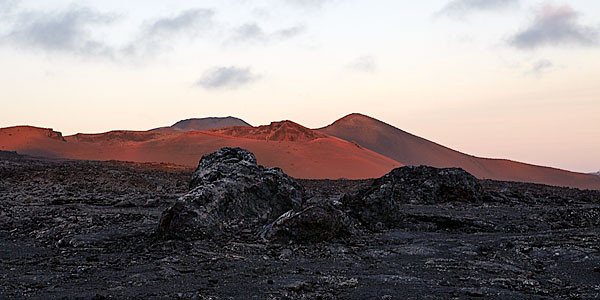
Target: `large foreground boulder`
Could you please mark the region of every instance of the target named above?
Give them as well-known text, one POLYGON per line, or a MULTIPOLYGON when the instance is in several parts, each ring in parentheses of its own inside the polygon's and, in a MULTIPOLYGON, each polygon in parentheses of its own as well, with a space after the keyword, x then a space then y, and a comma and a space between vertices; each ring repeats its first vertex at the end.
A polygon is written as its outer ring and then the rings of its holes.
POLYGON ((474 204, 483 201, 486 194, 483 188, 475 177, 460 168, 449 168, 441 169, 423 166, 415 167, 409 166, 395 169, 381 178, 375 180, 371 186, 360 191, 355 195, 346 195, 343 200, 349 214, 358 219, 369 228, 392 227, 402 222, 404 216, 402 207, 406 205, 432 205, 448 203, 467 203, 474 204))
POLYGON ((257 235, 264 226, 274 221, 286 212, 300 209, 302 205, 304 196, 303 187, 290 177, 283 173, 282 169, 259 166, 253 154, 246 150, 238 148, 224 148, 213 153, 202 157, 190 183, 191 191, 162 213, 159 226, 159 235, 165 237, 188 238, 203 238, 221 236, 243 232, 257 235))

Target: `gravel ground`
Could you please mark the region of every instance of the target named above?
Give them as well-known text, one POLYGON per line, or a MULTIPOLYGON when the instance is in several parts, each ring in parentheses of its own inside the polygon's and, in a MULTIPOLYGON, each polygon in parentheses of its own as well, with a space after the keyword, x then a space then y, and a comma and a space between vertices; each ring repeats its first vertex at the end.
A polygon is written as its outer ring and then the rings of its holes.
MULTIPOLYGON (((120 299, 125 298, 158 299, 168 298, 201 299, 436 299, 460 298, 523 299, 591 299, 600 297, 600 192, 510 182, 480 181, 484 188, 492 196, 489 202, 476 204, 404 205, 401 213, 404 221, 397 228, 373 231, 358 227, 355 234, 316 244, 274 244, 243 239, 182 241, 158 239, 156 233, 161 213, 178 198, 187 192, 192 170, 172 165, 38 159, 1 151, 0 156, 0 298, 67 299, 120 299)), ((345 193, 354 193, 372 184, 373 180, 298 180, 314 199, 340 197, 345 193)))

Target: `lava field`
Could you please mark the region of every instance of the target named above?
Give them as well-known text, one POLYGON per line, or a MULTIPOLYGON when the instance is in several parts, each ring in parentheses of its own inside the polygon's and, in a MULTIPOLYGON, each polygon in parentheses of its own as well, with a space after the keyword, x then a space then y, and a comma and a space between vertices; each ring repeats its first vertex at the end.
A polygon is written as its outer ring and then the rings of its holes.
POLYGON ((167 164, 85 161, 37 158, 0 151, 0 299, 410 299, 591 299, 600 297, 600 192, 522 183, 479 180, 460 169, 438 169, 427 167, 403 167, 375 180, 306 180, 290 178, 279 169, 259 166, 251 153, 241 149, 225 148, 202 158, 197 170, 167 164))

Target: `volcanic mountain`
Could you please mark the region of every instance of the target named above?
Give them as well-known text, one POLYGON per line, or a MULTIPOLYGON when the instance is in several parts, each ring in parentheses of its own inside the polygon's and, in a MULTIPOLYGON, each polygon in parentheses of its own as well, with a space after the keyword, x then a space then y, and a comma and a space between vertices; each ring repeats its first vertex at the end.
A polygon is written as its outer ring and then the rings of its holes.
POLYGON ((194 119, 180 121, 172 126, 146 131, 114 131, 97 134, 80 134, 65 136, 51 129, 26 126, 19 126, 0 129, 0 150, 8 150, 38 156, 92 160, 120 160, 140 162, 163 162, 195 167, 201 156, 224 147, 241 147, 254 152, 260 164, 281 167, 286 173, 298 178, 348 178, 353 179, 378 177, 401 165, 425 165, 437 167, 460 167, 481 179, 491 179, 534 183, 600 190, 600 176, 570 172, 553 168, 537 166, 503 159, 491 159, 476 157, 459 152, 406 132, 378 120, 359 114, 351 114, 324 128, 312 130, 290 121, 273 122, 269 125, 252 127, 242 120, 233 117, 194 119))
POLYGON ((553 168, 532 165, 503 159, 488 159, 465 154, 416 136, 373 118, 359 114, 351 114, 336 121, 332 124, 317 131, 349 141, 355 142, 364 147, 402 163, 406 165, 424 165, 442 168, 447 167, 460 167, 477 177, 481 179, 491 179, 507 181, 529 182, 586 189, 600 189, 600 177, 592 175, 572 172, 553 168))
POLYGON ((149 131, 166 132, 181 132, 196 131, 207 130, 217 128, 239 126, 252 126, 241 119, 229 116, 230 117, 219 117, 197 118, 188 119, 180 121, 172 125, 172 126, 156 128, 149 131))
POLYGON ((202 155, 211 153, 223 147, 240 147, 252 151, 261 165, 281 167, 288 175, 299 178, 346 178, 353 179, 379 177, 402 164, 353 143, 315 131, 289 121, 275 122, 270 125, 257 127, 240 126, 201 131, 173 132, 147 131, 114 131, 98 134, 79 134, 64 137, 58 132, 48 129, 33 127, 12 127, 0 129, 0 150, 10 150, 25 154, 49 157, 92 160, 117 160, 141 162, 165 162, 195 167, 202 155))

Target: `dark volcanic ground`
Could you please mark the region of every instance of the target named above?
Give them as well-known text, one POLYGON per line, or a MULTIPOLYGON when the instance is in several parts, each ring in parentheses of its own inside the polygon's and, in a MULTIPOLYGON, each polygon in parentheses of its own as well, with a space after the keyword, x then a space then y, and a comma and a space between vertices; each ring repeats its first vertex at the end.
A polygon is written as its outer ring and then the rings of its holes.
MULTIPOLYGON (((0 298, 33 298, 100 299, 109 298, 276 299, 319 298, 370 299, 485 298, 510 299, 600 298, 600 192, 551 187, 539 185, 490 181, 480 181, 491 196, 489 202, 473 204, 403 205, 401 227, 375 231, 357 228, 357 234, 336 238, 329 242, 308 245, 250 242, 234 237, 228 240, 171 241, 158 239, 156 233, 160 215, 168 206, 187 191, 192 171, 169 165, 34 159, 0 151, 0 298)), ((314 199, 331 199, 370 186, 373 180, 354 181, 300 180, 314 199)))

